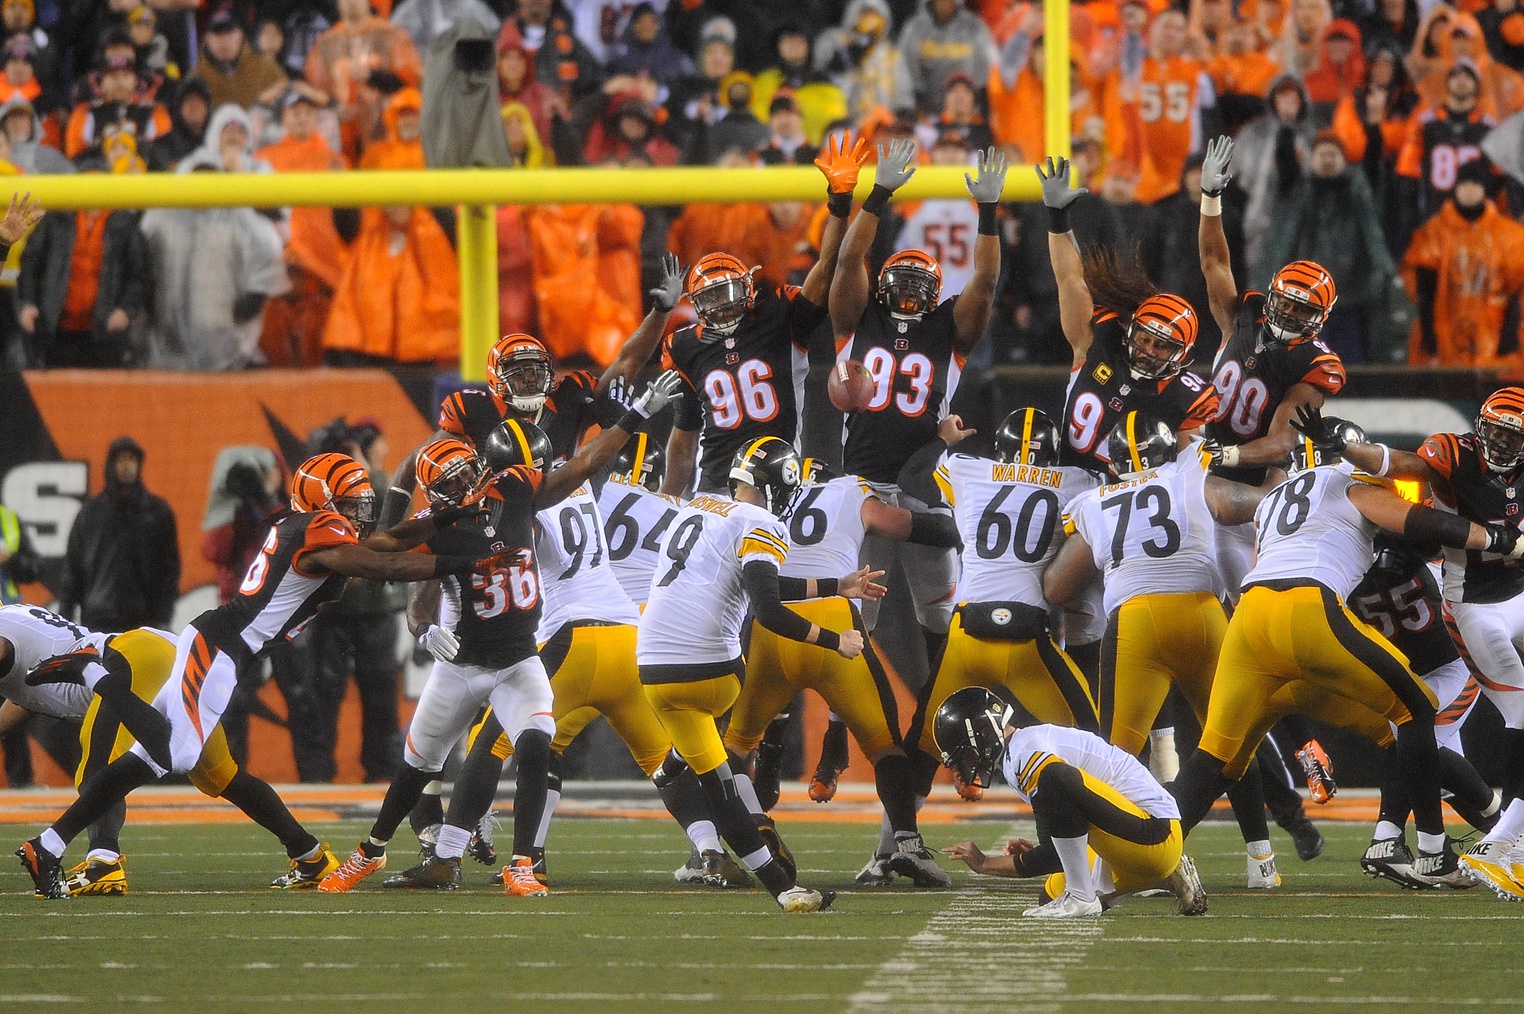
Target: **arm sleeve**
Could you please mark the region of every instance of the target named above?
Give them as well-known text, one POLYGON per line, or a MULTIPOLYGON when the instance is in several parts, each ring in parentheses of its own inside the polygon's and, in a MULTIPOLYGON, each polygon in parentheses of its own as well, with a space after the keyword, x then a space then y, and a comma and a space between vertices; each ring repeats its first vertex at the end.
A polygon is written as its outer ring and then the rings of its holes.
POLYGON ((947 445, 939 438, 931 441, 913 453, 902 467, 897 477, 897 483, 903 491, 928 504, 950 504, 950 500, 945 496, 941 483, 936 480, 935 474, 943 457, 948 451, 947 445))
POLYGON ((803 642, 808 638, 813 623, 783 605, 780 596, 780 579, 777 568, 767 561, 754 558, 743 566, 743 576, 746 589, 750 599, 752 615, 766 629, 788 639, 803 642))
POLYGON ((779 599, 786 601, 798 601, 807 597, 808 587, 808 579, 803 578, 779 576, 778 582, 779 599))
POLYGON ((1420 327, 1420 348, 1427 354, 1431 356, 1437 355, 1437 335, 1434 311, 1438 287, 1438 272, 1431 267, 1414 267, 1415 287, 1414 300, 1416 305, 1420 327))
POLYGON ((963 546, 956 523, 951 515, 937 512, 912 512, 910 531, 908 542, 939 548, 949 548, 961 550, 963 546))

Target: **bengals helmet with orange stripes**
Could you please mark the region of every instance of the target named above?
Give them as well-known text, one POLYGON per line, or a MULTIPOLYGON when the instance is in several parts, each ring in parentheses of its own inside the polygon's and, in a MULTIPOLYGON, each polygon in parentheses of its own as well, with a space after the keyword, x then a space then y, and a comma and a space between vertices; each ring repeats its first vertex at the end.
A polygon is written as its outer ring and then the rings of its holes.
POLYGON ((1509 472, 1524 462, 1524 387, 1506 387, 1495 392, 1485 400, 1473 427, 1480 441, 1482 457, 1493 472, 1509 472))
POLYGON ((423 487, 430 502, 450 507, 461 507, 480 499, 485 490, 480 484, 482 468, 475 452, 463 442, 453 438, 444 438, 430 442, 417 454, 415 470, 418 484, 423 487))
POLYGON ((515 333, 501 337, 489 352, 486 369, 489 386, 495 395, 518 412, 527 415, 537 414, 548 398, 554 383, 552 364, 548 351, 539 340, 527 334, 515 333))
POLYGON ((919 318, 937 307, 942 285, 942 277, 939 265, 935 258, 918 249, 907 249, 894 254, 886 260, 880 272, 877 288, 877 297, 894 317, 919 318))
POLYGON ((1197 315, 1189 302, 1179 296, 1169 293, 1159 293, 1144 300, 1135 310, 1127 331, 1126 348, 1130 369, 1136 379, 1163 379, 1175 376, 1185 368, 1198 333, 1197 315))
POLYGON ((363 467, 348 455, 330 452, 309 458, 297 470, 292 479, 290 505, 293 512, 308 513, 324 510, 334 511, 349 519, 362 537, 373 528, 377 520, 376 498, 368 475, 363 467))
POLYGON ((737 257, 724 253, 710 253, 700 258, 689 270, 686 282, 686 291, 704 328, 719 337, 734 333, 752 306, 755 296, 752 272, 737 257))
POLYGON ((1335 283, 1330 273, 1319 264, 1308 260, 1299 260, 1282 267, 1272 279, 1265 305, 1265 329, 1276 343, 1294 345, 1315 338, 1326 320, 1337 299, 1335 283))

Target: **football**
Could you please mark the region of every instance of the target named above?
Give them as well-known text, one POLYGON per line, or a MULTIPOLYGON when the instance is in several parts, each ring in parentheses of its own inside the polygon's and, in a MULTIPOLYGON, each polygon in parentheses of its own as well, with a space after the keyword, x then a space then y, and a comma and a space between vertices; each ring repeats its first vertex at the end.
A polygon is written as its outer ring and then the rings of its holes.
POLYGON ((872 397, 874 386, 872 377, 864 365, 855 359, 836 363, 831 372, 828 383, 828 396, 833 406, 840 411, 849 413, 865 411, 872 397))

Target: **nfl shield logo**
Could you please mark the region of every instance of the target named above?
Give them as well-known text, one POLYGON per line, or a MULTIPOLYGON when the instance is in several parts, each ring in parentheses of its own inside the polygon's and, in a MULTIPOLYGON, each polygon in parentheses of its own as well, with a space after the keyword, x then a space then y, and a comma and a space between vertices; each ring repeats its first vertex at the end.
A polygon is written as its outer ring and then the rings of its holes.
POLYGON ((897 323, 897 328, 900 333, 905 333, 908 329, 908 322, 902 321, 897 323))

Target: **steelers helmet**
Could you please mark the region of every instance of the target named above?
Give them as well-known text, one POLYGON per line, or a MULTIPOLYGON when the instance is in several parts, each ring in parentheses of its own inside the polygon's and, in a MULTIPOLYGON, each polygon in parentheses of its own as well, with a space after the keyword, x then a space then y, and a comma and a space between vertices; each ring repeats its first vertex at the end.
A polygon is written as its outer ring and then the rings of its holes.
POLYGON ((1474 423, 1474 429, 1480 442, 1482 455, 1489 469, 1495 472, 1509 472, 1524 462, 1524 387, 1506 387, 1495 392, 1485 400, 1474 423))
POLYGON ((793 494, 802 484, 803 464, 798 453, 790 443, 778 437, 769 436, 753 441, 740 450, 734 458, 730 472, 730 488, 733 496, 739 482, 756 488, 763 495, 765 507, 775 515, 782 515, 793 494))
POLYGON ((630 485, 642 486, 654 492, 659 489, 665 472, 665 451, 661 443, 649 434, 642 431, 633 436, 624 446, 611 463, 609 476, 611 480, 630 485))
POLYGON ((1297 260, 1280 269, 1272 279, 1265 303, 1265 328, 1273 343, 1293 345, 1316 338, 1338 297, 1333 277, 1324 267, 1310 260, 1297 260))
POLYGON ((933 732, 943 765, 955 773, 963 784, 988 789, 1005 750, 1004 728, 1012 714, 1012 709, 987 689, 975 686, 961 689, 948 696, 935 713, 933 732))
POLYGON ((890 314, 899 318, 919 318, 937 307, 942 285, 942 276, 939 264, 932 256, 918 249, 908 249, 894 254, 886 260, 880 272, 877 287, 877 297, 890 314))
MULTIPOLYGON (((1335 464, 1343 460, 1342 454, 1319 448, 1309 438, 1301 437, 1293 444, 1289 472, 1294 474, 1309 468, 1335 464)), ((1327 432, 1336 434, 1346 443, 1367 441, 1367 435, 1363 429, 1350 421, 1335 417, 1324 416, 1324 424, 1327 432)))
POLYGON ((1011 412, 1002 422, 995 435, 995 461, 1044 467, 1058 465, 1061 435, 1059 429, 1048 414, 1036 408, 1028 407, 1011 412))
POLYGON ((293 476, 291 483, 290 507, 293 512, 304 513, 331 510, 347 518, 362 537, 373 529, 378 519, 376 499, 370 479, 364 468, 350 456, 330 451, 305 460, 293 476))
POLYGON ((1135 311, 1129 324, 1125 344, 1130 371, 1136 379, 1167 379, 1179 373, 1189 360, 1199 327, 1197 316, 1191 304, 1180 296, 1169 293, 1159 293, 1143 301, 1135 311), (1150 349, 1141 348, 1139 340, 1145 333, 1151 338, 1150 349))
POLYGON ((481 456, 488 472, 495 473, 516 465, 523 465, 542 471, 547 469, 553 457, 553 449, 549 438, 538 426, 524 420, 506 419, 492 430, 484 441, 481 456))
POLYGON ((1175 460, 1177 456, 1177 436, 1163 420, 1144 412, 1130 411, 1115 426, 1108 437, 1107 450, 1110 460, 1110 471, 1119 478, 1127 479, 1175 460))
POLYGON ((824 484, 838 477, 842 474, 823 458, 813 457, 805 457, 801 463, 801 484, 806 486, 824 484))

